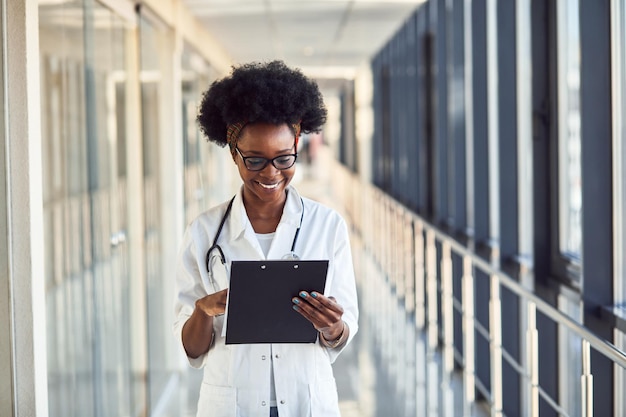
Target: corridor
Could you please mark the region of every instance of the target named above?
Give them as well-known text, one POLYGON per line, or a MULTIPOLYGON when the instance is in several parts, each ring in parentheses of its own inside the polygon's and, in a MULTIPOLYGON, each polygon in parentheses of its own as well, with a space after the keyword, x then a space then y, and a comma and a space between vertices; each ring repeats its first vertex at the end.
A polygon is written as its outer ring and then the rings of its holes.
POLYGON ((296 187, 303 195, 338 209, 349 229, 360 310, 359 333, 333 365, 343 417, 626 417, 626 45, 626 1, 615 0, 0 0, 0 305, 0 417, 195 417, 202 372, 190 368, 172 331, 178 253, 187 225, 199 214, 229 199, 241 186, 241 177, 227 150, 207 142, 196 120, 204 91, 235 68, 249 62, 282 60, 318 85, 320 97, 317 144, 324 143, 309 167, 304 133, 296 144, 296 187))

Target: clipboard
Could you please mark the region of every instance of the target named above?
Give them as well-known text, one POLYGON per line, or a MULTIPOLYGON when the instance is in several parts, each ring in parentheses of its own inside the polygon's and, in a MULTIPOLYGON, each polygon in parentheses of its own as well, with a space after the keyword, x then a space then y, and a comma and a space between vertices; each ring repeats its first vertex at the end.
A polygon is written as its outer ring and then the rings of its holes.
POLYGON ((226 316, 226 344, 279 343, 314 343, 317 339, 317 331, 311 323, 293 309, 292 298, 302 290, 324 293, 328 264, 328 260, 266 260, 264 261, 232 261, 226 316))

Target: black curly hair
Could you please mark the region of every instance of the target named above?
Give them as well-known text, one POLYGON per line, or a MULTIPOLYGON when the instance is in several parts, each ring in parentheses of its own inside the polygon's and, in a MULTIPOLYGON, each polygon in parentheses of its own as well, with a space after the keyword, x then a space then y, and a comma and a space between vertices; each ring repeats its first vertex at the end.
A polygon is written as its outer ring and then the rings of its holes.
POLYGON ((302 133, 319 132, 326 120, 326 109, 320 92, 316 83, 305 76, 300 70, 287 67, 284 62, 276 60, 266 63, 254 62, 232 67, 231 75, 212 83, 209 89, 203 94, 197 118, 200 129, 207 139, 223 147, 227 144, 227 127, 232 124, 262 122, 267 123, 292 125, 299 122, 302 133))

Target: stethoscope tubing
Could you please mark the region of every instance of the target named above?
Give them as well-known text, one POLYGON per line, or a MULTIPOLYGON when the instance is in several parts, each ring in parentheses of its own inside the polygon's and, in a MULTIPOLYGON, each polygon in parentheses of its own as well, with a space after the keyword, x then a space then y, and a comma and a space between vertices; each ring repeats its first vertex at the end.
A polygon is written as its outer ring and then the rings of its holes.
MULTIPOLYGON (((234 196, 230 201, 222 218, 211 247, 208 249, 205 260, 207 271, 211 275, 210 260, 212 251, 217 250, 219 253, 220 260, 223 266, 227 262, 223 251, 219 244, 217 243, 222 231, 224 225, 230 213, 236 196, 234 196)), ((300 223, 295 233, 290 252, 288 255, 296 259, 298 258, 295 252, 295 248, 302 225, 304 213, 304 203, 301 197, 302 210, 300 223)))

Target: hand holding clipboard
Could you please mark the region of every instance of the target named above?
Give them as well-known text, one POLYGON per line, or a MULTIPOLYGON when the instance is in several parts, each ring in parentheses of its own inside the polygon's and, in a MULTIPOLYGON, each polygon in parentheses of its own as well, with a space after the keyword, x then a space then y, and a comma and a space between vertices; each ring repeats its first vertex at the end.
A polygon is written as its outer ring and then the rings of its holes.
POLYGON ((231 273, 227 307, 226 328, 226 344, 259 343, 314 343, 317 339, 317 331, 313 324, 302 315, 294 312, 292 298, 297 297, 300 291, 323 293, 329 264, 327 260, 277 260, 275 261, 233 261, 231 265, 231 273))

